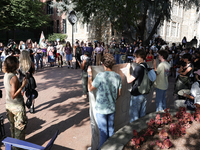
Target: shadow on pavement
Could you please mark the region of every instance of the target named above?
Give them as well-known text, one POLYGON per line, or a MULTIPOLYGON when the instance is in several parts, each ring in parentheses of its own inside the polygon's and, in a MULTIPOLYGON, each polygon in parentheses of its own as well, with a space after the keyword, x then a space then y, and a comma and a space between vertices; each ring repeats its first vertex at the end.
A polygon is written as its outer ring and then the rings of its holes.
MULTIPOLYGON (((69 118, 65 120, 51 126, 45 129, 39 133, 34 135, 31 137, 25 140, 29 141, 27 142, 32 142, 39 145, 42 145, 47 141, 51 139, 51 137, 46 137, 49 135, 53 135, 58 130, 59 130, 59 134, 57 138, 59 138, 60 133, 64 132, 66 130, 75 125, 76 127, 84 125, 84 123, 89 121, 90 120, 89 115, 89 108, 85 108, 87 109, 84 109, 80 112, 69 118), (39 139, 41 140, 38 140, 39 139)), ((66 138, 61 140, 62 141, 67 141, 68 137, 64 137, 66 138)))

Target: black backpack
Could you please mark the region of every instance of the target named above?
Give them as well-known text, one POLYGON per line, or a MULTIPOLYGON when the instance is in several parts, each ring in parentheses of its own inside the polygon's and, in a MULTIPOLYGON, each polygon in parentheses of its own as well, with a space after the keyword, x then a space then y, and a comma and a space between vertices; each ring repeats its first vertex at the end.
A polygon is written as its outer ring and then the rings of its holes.
POLYGON ((88 60, 86 60, 85 66, 83 71, 86 72, 87 72, 88 66, 91 66, 92 65, 92 61, 90 57, 88 60))
POLYGON ((81 49, 82 48, 78 47, 76 49, 76 54, 81 55, 82 54, 81 49))

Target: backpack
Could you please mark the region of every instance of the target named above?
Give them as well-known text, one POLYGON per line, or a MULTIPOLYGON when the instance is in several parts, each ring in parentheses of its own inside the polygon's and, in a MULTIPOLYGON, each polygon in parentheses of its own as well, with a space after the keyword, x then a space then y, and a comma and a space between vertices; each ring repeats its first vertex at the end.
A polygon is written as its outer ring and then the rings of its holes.
POLYGON ((83 71, 86 72, 87 72, 88 66, 91 66, 92 65, 92 61, 90 57, 88 60, 86 60, 85 66, 83 71))
MULTIPOLYGON (((156 74, 154 70, 149 68, 150 67, 146 68, 143 64, 139 64, 143 67, 144 67, 144 74, 143 79, 140 85, 138 85, 138 80, 136 80, 135 84, 133 86, 134 88, 133 89, 137 88, 139 92, 139 93, 144 94, 148 94, 150 91, 152 87, 154 82, 156 79, 156 74)), ((135 92, 132 90, 131 93, 132 94, 135 92)))
POLYGON ((78 47, 76 49, 76 54, 77 54, 81 55, 82 53, 81 49, 82 48, 78 47))

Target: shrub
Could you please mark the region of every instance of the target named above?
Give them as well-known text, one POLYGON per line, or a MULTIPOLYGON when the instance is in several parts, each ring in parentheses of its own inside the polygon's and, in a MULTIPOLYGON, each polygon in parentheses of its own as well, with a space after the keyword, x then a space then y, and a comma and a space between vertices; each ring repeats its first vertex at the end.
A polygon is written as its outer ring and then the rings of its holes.
POLYGON ((66 34, 56 33, 51 34, 53 35, 48 35, 48 40, 51 41, 57 41, 55 40, 60 39, 61 42, 65 40, 67 37, 67 35, 66 34))

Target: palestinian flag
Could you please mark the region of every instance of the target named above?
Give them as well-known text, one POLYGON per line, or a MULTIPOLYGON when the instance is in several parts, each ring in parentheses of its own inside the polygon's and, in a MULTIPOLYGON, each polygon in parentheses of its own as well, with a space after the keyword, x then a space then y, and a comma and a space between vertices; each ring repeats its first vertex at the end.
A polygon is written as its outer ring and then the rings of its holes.
POLYGON ((43 32, 44 31, 42 31, 39 42, 39 47, 43 39, 44 41, 45 39, 43 32))

